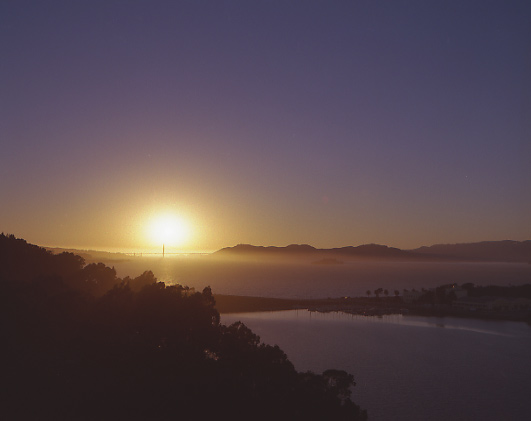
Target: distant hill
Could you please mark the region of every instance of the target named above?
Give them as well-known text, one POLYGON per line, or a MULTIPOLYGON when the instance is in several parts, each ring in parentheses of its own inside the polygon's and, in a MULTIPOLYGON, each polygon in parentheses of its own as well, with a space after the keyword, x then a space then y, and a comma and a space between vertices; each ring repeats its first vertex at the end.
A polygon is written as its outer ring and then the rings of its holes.
POLYGON ((305 256, 318 254, 319 250, 309 245, 304 244, 302 245, 293 244, 285 247, 267 246, 257 246, 246 244, 239 244, 235 246, 223 248, 213 253, 214 255, 221 256, 278 256, 276 257, 284 256, 288 257, 293 256, 305 256))
MULTIPOLYGON (((383 245, 372 244, 326 249, 318 249, 312 246, 305 244, 293 244, 285 247, 269 246, 255 246, 247 244, 240 244, 236 246, 224 248, 212 254, 217 257, 256 258, 286 260, 301 258, 324 259, 330 260, 335 259, 349 260, 362 259, 412 260, 433 260, 434 258, 430 256, 383 245)), ((435 257, 436 261, 442 258, 435 257)))
POLYGON ((448 244, 440 244, 427 247, 421 247, 417 249, 411 250, 412 252, 429 256, 437 256, 450 259, 455 259, 477 261, 516 262, 524 262, 531 263, 531 240, 521 241, 516 241, 506 240, 504 241, 491 241, 472 243, 448 244))
POLYGON ((319 249, 306 244, 292 244, 286 247, 268 246, 257 246, 246 244, 240 244, 233 247, 225 247, 212 254, 217 257, 240 258, 249 258, 271 260, 290 260, 304 258, 310 258, 316 261, 325 259, 359 260, 363 259, 376 260, 413 261, 477 261, 500 262, 520 262, 531 263, 531 240, 521 242, 508 240, 487 242, 454 244, 442 244, 410 250, 404 250, 383 245, 373 244, 326 249, 319 249))

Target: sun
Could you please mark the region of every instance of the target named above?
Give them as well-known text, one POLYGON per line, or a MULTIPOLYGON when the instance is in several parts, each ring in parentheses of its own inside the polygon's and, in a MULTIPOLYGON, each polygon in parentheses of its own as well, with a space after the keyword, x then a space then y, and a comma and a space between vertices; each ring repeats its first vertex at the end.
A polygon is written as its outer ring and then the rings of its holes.
POLYGON ((148 235, 153 245, 179 246, 188 240, 191 230, 190 224, 186 220, 179 216, 171 213, 166 213, 153 216, 150 221, 148 227, 148 235))

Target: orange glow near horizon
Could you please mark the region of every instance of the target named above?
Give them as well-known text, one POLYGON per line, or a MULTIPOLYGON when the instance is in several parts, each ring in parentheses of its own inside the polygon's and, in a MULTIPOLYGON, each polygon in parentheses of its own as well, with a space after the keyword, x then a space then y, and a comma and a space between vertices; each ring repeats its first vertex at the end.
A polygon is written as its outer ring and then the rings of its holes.
POLYGON ((190 223, 183 218, 175 214, 169 212, 153 215, 150 219, 147 226, 147 236, 151 245, 156 246, 181 246, 190 240, 192 229, 190 223))

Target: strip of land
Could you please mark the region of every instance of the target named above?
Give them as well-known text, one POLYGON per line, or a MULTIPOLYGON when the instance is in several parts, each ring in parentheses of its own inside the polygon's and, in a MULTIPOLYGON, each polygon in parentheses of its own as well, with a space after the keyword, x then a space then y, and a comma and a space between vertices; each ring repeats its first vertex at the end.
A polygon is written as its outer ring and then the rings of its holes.
POLYGON ((394 314, 403 314, 442 317, 452 317, 475 318, 495 320, 505 320, 531 322, 531 308, 527 305, 520 308, 507 307, 503 308, 465 308, 448 304, 431 305, 424 303, 405 303, 401 297, 351 297, 316 299, 288 299, 261 297, 227 295, 215 295, 216 305, 217 310, 222 314, 289 310, 302 309, 319 312, 342 312, 350 314, 366 316, 380 316, 394 314))
POLYGON ((228 295, 214 295, 216 302, 216 307, 220 313, 234 313, 304 309, 321 312, 340 311, 347 312, 352 314, 369 315, 400 314, 407 313, 408 309, 404 307, 402 300, 394 298, 383 298, 375 299, 346 297, 338 298, 314 299, 287 299, 260 297, 228 295))

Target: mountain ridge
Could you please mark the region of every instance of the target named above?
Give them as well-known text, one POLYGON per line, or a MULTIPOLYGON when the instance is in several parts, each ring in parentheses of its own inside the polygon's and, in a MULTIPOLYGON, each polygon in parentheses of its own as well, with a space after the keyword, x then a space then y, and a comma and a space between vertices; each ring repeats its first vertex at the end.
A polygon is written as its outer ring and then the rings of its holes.
POLYGON ((531 240, 517 241, 507 240, 489 241, 471 243, 439 244, 406 250, 379 244, 365 244, 357 246, 348 246, 335 248, 319 249, 307 244, 291 244, 287 246, 257 246, 249 244, 239 244, 235 246, 223 248, 211 254, 218 257, 246 257, 287 259, 285 258, 310 257, 320 258, 327 257, 337 257, 351 259, 401 260, 438 261, 469 261, 498 262, 531 263, 531 240))

